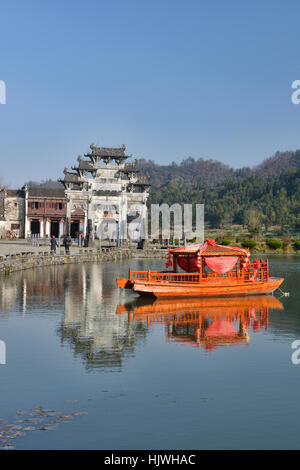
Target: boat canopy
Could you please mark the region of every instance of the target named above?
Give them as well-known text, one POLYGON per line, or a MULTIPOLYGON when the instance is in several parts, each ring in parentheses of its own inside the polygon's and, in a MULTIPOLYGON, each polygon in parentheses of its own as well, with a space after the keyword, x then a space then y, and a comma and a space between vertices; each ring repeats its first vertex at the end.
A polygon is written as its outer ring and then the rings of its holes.
POLYGON ((183 247, 176 248, 168 250, 170 253, 178 255, 195 255, 199 253, 202 256, 233 256, 231 255, 240 256, 249 256, 250 254, 249 250, 238 247, 231 247, 223 245, 216 244, 215 240, 211 239, 206 239, 203 244, 194 244, 183 247))
POLYGON ((172 266, 171 258, 171 254, 175 257, 177 263, 180 268, 187 272, 198 272, 201 264, 201 258, 203 258, 206 265, 214 272, 221 274, 231 271, 238 261, 239 257, 249 258, 250 254, 249 250, 238 247, 232 247, 216 244, 215 240, 207 238, 203 244, 195 244, 169 250, 168 258, 166 267, 172 266))

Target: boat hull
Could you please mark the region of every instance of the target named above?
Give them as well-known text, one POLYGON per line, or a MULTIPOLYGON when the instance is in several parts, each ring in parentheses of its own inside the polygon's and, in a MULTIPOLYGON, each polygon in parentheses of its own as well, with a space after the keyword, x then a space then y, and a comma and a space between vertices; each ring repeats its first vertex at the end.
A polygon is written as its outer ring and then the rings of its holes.
POLYGON ((222 285, 218 283, 214 284, 202 284, 200 283, 195 285, 179 284, 173 285, 175 284, 152 282, 133 281, 130 286, 125 286, 132 289, 140 295, 145 296, 153 295, 158 298, 185 297, 204 297, 211 296, 215 297, 222 296, 249 295, 270 294, 276 290, 282 283, 284 279, 282 278, 269 278, 269 281, 259 282, 248 282, 240 283, 240 282, 229 284, 227 283, 222 285))

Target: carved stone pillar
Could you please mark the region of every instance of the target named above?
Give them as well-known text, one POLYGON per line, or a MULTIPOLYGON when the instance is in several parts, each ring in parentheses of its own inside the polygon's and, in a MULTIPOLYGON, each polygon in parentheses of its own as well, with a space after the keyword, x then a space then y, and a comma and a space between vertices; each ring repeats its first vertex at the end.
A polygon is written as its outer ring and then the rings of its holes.
POLYGON ((127 240, 127 214, 128 210, 127 203, 127 199, 126 194, 123 193, 120 199, 119 214, 119 240, 122 242, 126 240, 127 240))

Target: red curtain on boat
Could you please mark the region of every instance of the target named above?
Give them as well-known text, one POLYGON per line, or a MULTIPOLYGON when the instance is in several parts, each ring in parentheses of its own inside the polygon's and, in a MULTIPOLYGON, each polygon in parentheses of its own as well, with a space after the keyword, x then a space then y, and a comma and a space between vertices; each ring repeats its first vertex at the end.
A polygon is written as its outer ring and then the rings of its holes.
POLYGON ((182 269, 187 272, 199 272, 198 256, 188 257, 179 257, 181 256, 177 257, 177 263, 181 269, 182 269))
POLYGON ((223 274, 233 269, 238 260, 238 257, 232 257, 227 256, 225 257, 206 257, 205 260, 206 265, 214 272, 221 274, 223 274))

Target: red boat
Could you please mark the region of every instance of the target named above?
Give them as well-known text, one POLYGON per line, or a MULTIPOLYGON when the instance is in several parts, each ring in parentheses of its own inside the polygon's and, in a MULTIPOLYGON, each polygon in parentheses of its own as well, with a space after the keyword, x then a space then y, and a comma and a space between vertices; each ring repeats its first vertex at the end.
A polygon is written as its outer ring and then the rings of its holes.
POLYGON ((221 246, 211 239, 207 239, 203 244, 195 244, 184 247, 169 249, 166 268, 172 266, 172 270, 160 271, 134 271, 130 269, 128 278, 117 278, 117 287, 131 289, 141 295, 150 295, 159 298, 183 297, 223 296, 269 294, 275 291, 283 282, 284 278, 269 277, 269 267, 268 260, 258 260, 250 261, 250 250, 237 247, 221 246))

